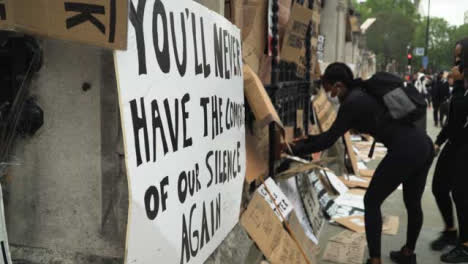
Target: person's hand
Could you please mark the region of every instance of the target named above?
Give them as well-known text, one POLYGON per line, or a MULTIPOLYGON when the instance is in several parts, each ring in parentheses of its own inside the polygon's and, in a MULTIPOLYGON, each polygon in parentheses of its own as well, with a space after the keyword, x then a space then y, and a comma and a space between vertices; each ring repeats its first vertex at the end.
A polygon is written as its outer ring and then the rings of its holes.
POLYGON ((463 74, 460 71, 458 66, 454 66, 451 71, 452 73, 452 74, 454 81, 461 80, 465 79, 464 78, 463 74))
POLYGON ((435 156, 439 156, 438 155, 440 151, 440 146, 436 144, 434 144, 434 148, 435 156))

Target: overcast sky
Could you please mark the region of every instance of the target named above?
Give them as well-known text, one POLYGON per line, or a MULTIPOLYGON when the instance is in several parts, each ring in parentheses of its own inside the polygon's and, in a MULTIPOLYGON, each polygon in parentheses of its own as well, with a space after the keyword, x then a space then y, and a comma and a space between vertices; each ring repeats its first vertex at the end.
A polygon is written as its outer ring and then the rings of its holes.
MULTIPOLYGON (((468 0, 430 0, 431 7, 430 10, 430 16, 442 17, 446 19, 451 25, 462 25, 464 22, 464 14, 468 9, 468 0)), ((425 16, 427 14, 428 6, 428 0, 421 0, 421 4, 420 9, 425 16)))
MULTIPOLYGON (((464 24, 464 14, 468 9, 468 0, 431 0, 431 8, 430 13, 431 17, 433 16, 445 18, 449 23, 451 25, 456 25, 458 26, 464 24)), ((421 0, 421 4, 420 9, 423 15, 427 15, 428 5, 428 0, 421 0)), ((358 0, 361 2, 365 2, 365 0, 358 0)))

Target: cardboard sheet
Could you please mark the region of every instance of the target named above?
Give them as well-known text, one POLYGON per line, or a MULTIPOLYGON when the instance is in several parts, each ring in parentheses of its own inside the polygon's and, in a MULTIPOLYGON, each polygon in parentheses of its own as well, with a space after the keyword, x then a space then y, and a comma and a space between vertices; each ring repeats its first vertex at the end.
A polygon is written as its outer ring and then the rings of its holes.
POLYGON ((48 37, 80 42, 115 49, 126 49, 127 44, 128 2, 125 0, 107 0, 103 1, 87 0, 77 0, 73 1, 57 0, 1 0, 0 7, 5 7, 5 11, 0 16, 0 29, 13 30, 48 37), (1 17, 5 18, 3 21, 1 17))
POLYGON ((329 172, 325 172, 325 174, 330 182, 333 188, 336 190, 338 194, 344 194, 348 192, 349 190, 347 186, 332 172, 328 171, 329 172))
POLYGON ((256 74, 249 65, 244 65, 243 71, 244 75, 244 94, 255 117, 261 126, 265 126, 272 122, 274 122, 284 131, 283 125, 278 115, 276 110, 273 105, 270 98, 267 93, 263 85, 256 74))
POLYGON ((321 167, 319 164, 315 163, 311 163, 307 164, 294 164, 291 168, 276 175, 276 178, 279 179, 287 179, 291 177, 293 177, 299 174, 309 172, 316 169, 320 169, 321 167))
POLYGON ((299 4, 294 2, 286 31, 286 34, 284 38, 281 53, 281 59, 287 61, 295 63, 298 65, 297 72, 300 76, 305 76, 305 40, 306 34, 309 24, 312 20, 313 12, 312 10, 299 4))
MULTIPOLYGON (((316 172, 311 172, 308 176, 309 179, 318 196, 319 202, 322 207, 325 210, 326 214, 332 218, 337 218, 350 216, 355 215, 364 215, 364 210, 356 208, 347 206, 343 206, 336 204, 333 198, 326 192, 324 187, 318 177, 316 172)), ((351 193, 354 190, 350 190, 351 193)))
POLYGON ((399 217, 397 216, 384 216, 383 221, 383 233, 385 234, 392 235, 396 235, 398 234, 399 226, 399 217))
POLYGON ((364 209, 364 198, 363 196, 350 193, 346 193, 341 195, 334 201, 339 205, 348 206, 357 208, 362 209, 364 209))
POLYGON ((250 66, 253 72, 258 73, 259 71, 259 64, 267 44, 267 14, 268 0, 237 0, 236 8, 240 9, 239 5, 241 6, 243 15, 242 18, 242 23, 243 55, 244 63, 250 66))
POLYGON ((313 101, 313 105, 315 113, 316 113, 321 132, 324 132, 330 129, 331 125, 332 125, 336 118, 337 114, 331 103, 328 99, 323 89, 321 89, 316 97, 313 101))
POLYGON ((363 234, 359 234, 348 231, 345 231, 334 238, 330 240, 324 252, 323 259, 329 261, 337 263, 350 264, 360 264, 364 263, 364 257, 366 246, 365 237, 363 234))
POLYGON ((355 187, 363 188, 367 189, 369 187, 370 183, 369 178, 363 178, 352 175, 347 178, 341 177, 340 178, 345 184, 347 186, 350 188, 357 188, 355 187))
MULTIPOLYGON (((365 223, 364 216, 352 216, 348 217, 338 218, 332 219, 335 221, 345 227, 353 231, 361 234, 365 233, 365 223)), ((382 233, 389 235, 395 235, 398 233, 399 223, 399 218, 396 216, 384 216, 383 219, 382 233)))
POLYGON ((292 204, 271 177, 269 178, 257 189, 257 193, 261 195, 269 205, 271 209, 276 215, 281 222, 283 221, 283 216, 286 220, 290 214, 294 209, 292 204), (273 203, 271 196, 276 200, 273 203), (277 207, 278 207, 280 211, 279 213, 277 207), (268 190, 265 188, 265 184, 268 190))
MULTIPOLYGON (((322 228, 325 222, 325 220, 322 209, 323 208, 320 204, 318 194, 311 186, 312 184, 306 174, 301 177, 297 177, 297 189, 299 193, 303 203, 303 208, 308 219, 309 225, 314 237, 318 239, 320 235, 322 228)), ((318 240, 316 242, 318 245, 318 240)))
POLYGON ((247 132, 246 133, 246 157, 247 161, 246 166, 246 180, 248 184, 256 180, 260 177, 266 177, 268 174, 268 160, 263 157, 262 156, 258 148, 260 142, 256 140, 255 136, 247 132))
POLYGON ((359 172, 360 176, 368 178, 374 177, 373 176, 375 172, 375 170, 366 169, 364 170, 359 170, 359 172))
POLYGON ((340 218, 335 218, 334 221, 351 230, 358 233, 365 233, 365 224, 364 217, 362 216, 352 216, 348 217, 340 218))
POLYGON ((290 226, 291 230, 294 234, 294 236, 303 248, 308 258, 315 261, 316 256, 318 255, 320 251, 320 247, 311 241, 307 236, 298 218, 294 212, 293 212, 288 222, 290 226))
POLYGON ((299 249, 286 230, 284 230, 281 223, 265 200, 257 193, 255 193, 246 210, 241 217, 241 223, 249 235, 255 242, 267 259, 273 264, 289 263, 306 264, 306 263, 315 264, 315 260, 306 260, 302 255, 299 249))
POLYGON ((347 244, 352 244, 352 243, 356 244, 365 243, 363 244, 367 245, 366 238, 363 234, 356 233, 352 231, 348 230, 345 230, 330 238, 329 241, 347 244))

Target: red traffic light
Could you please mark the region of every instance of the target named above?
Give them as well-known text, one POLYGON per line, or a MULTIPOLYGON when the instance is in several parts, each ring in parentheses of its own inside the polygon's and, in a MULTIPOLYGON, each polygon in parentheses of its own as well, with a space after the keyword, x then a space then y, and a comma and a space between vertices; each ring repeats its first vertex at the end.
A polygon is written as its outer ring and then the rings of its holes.
POLYGON ((407 57, 410 61, 412 58, 412 54, 408 54, 407 57))

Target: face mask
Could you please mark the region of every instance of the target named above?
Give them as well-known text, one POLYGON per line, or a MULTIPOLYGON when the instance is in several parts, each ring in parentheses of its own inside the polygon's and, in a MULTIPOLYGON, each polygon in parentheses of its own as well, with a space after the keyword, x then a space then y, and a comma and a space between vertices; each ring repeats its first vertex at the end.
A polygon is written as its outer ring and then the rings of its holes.
POLYGON ((337 96, 333 97, 331 96, 331 92, 327 92, 326 94, 329 101, 330 101, 335 104, 339 104, 340 102, 339 103, 339 98, 337 96))

